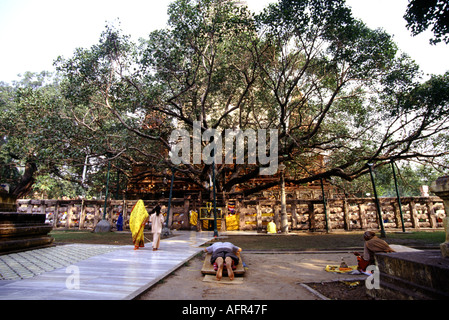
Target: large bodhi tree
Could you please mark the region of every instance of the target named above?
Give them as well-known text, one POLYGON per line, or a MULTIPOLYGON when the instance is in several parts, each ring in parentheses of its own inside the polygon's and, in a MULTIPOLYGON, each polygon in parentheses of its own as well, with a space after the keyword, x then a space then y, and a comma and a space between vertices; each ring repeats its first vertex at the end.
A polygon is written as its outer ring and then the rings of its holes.
MULTIPOLYGON (((89 49, 78 49, 70 59, 60 58, 57 64, 61 78, 61 111, 84 135, 71 146, 78 149, 83 156, 98 157, 102 152, 91 153, 91 145, 102 146, 103 154, 123 161, 122 170, 131 176, 130 168, 144 164, 156 175, 173 165, 169 157, 171 146, 169 135, 176 128, 192 130, 195 122, 200 124, 202 133, 208 129, 279 129, 278 161, 287 165, 287 183, 301 184, 323 178, 338 177, 350 181, 366 173, 368 162, 378 166, 393 160, 417 158, 434 163, 448 154, 447 142, 448 116, 448 75, 436 76, 424 83, 419 83, 420 69, 405 55, 401 55, 390 36, 381 30, 371 30, 364 23, 353 18, 344 1, 304 0, 285 0, 271 5, 256 17, 245 8, 223 0, 176 0, 169 7, 169 21, 166 29, 154 31, 137 45, 115 28, 107 27, 98 44, 89 49), (102 140, 102 144, 89 139, 89 135, 102 140)), ((261 164, 216 164, 217 188, 229 192, 259 176, 261 164)), ((213 165, 188 163, 177 166, 178 178, 203 188, 208 180, 213 165)), ((244 193, 249 194, 274 186, 277 180, 246 186, 244 193)))
POLYGON ((22 79, 11 86, 3 83, 0 86, 0 182, 9 184, 9 193, 15 196, 20 197, 27 195, 35 182, 37 172, 48 172, 53 170, 57 171, 57 167, 52 165, 53 159, 58 159, 63 152, 67 161, 65 150, 69 149, 76 153, 76 149, 68 148, 68 141, 74 141, 75 135, 71 136, 71 131, 63 129, 70 127, 64 119, 59 119, 61 104, 53 111, 54 103, 57 98, 58 87, 55 83, 49 82, 50 76, 46 71, 36 75, 27 71, 22 79))
MULTIPOLYGON (((107 112, 97 113, 95 122, 102 125, 95 125, 94 131, 79 124, 76 120, 78 109, 69 104, 60 94, 59 80, 46 72, 38 74, 26 72, 21 80, 10 85, 4 83, 0 83, 0 182, 9 185, 9 193, 20 198, 28 195, 36 183, 45 190, 53 179, 63 179, 81 185, 92 186, 97 182, 94 175, 90 175, 91 180, 82 180, 87 154, 91 157, 85 172, 96 172, 103 166, 108 148, 108 144, 113 143, 113 138, 121 135, 121 141, 128 131, 115 127, 115 119, 107 112)), ((78 195, 82 194, 81 190, 77 189, 78 195)), ((67 192, 58 196, 67 196, 67 192)), ((104 187, 104 180, 100 189, 104 187)))
POLYGON ((442 41, 448 44, 449 42, 449 6, 446 0, 410 0, 404 17, 407 22, 407 27, 412 33, 415 36, 430 28, 433 33, 434 37, 428 41, 432 44, 436 44, 442 41))

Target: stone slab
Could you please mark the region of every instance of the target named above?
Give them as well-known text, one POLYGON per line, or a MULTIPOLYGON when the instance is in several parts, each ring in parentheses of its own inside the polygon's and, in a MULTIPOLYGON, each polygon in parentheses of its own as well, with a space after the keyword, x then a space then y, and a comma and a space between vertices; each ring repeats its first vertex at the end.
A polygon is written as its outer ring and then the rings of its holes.
POLYGON ((380 282, 381 290, 370 290, 377 291, 376 295, 382 298, 390 298, 395 299, 402 295, 404 298, 424 300, 427 299, 449 299, 449 259, 442 257, 440 250, 421 250, 423 251, 409 252, 383 253, 376 254, 376 263, 380 272, 380 282))
MULTIPOLYGON (((203 251, 199 246, 213 238, 213 232, 201 232, 177 231, 173 237, 161 240, 160 250, 152 251, 151 243, 146 244, 145 248, 134 250, 134 245, 124 246, 114 246, 110 252, 101 253, 79 260, 74 253, 60 251, 57 255, 61 256, 61 261, 65 261, 62 266, 21 280, 14 280, 0 281, 0 300, 128 300, 137 296, 181 266, 195 255, 203 251), (79 287, 75 285, 75 276, 79 281, 79 287)), ((72 245, 54 247, 66 247, 59 249, 76 250, 72 245)), ((93 249, 98 247, 94 245, 85 245, 93 249)), ((54 258, 47 259, 54 262, 54 258)))
POLYGON ((8 224, 35 223, 33 224, 40 223, 45 223, 46 216, 45 214, 37 213, 28 213, 6 212, 0 212, 0 224, 8 224))

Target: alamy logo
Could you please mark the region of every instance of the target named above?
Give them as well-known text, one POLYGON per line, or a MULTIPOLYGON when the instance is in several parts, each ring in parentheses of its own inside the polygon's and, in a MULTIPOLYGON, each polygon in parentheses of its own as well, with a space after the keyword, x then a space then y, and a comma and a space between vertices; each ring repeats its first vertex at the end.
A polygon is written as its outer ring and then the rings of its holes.
POLYGON ((245 164, 245 137, 247 140, 247 164, 261 164, 259 175, 274 175, 278 169, 278 129, 260 129, 256 131, 252 129, 243 130, 237 129, 238 130, 228 129, 224 130, 224 155, 223 152, 223 132, 216 129, 208 129, 201 133, 200 121, 194 121, 192 139, 192 149, 191 144, 190 133, 184 129, 177 129, 173 131, 170 136, 170 140, 173 145, 171 149, 170 156, 172 163, 176 165, 182 164, 201 164, 202 162, 209 165, 214 163, 219 164, 223 164, 223 155, 225 164, 234 164, 234 154, 236 164, 245 164), (270 140, 268 150, 267 148, 267 130, 269 133, 270 140), (202 141, 209 142, 202 150, 202 141))
POLYGON ((80 289, 80 272, 79 267, 74 265, 71 265, 67 267, 65 273, 70 274, 66 279, 66 288, 70 290, 76 290, 80 289))
POLYGON ((378 267, 374 265, 371 265, 366 268, 366 272, 370 274, 371 274, 365 281, 365 285, 367 289, 371 290, 372 289, 380 289, 380 276, 379 269, 378 267))

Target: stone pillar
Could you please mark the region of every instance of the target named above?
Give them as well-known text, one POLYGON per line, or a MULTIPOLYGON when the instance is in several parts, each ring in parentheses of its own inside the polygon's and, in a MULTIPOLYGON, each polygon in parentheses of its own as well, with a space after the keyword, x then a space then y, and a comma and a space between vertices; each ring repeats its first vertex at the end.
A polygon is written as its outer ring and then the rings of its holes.
POLYGON ((260 203, 258 202, 256 205, 256 220, 257 232, 261 232, 262 230, 262 215, 260 207, 260 203))
POLYGON ((446 234, 446 239, 444 243, 440 244, 441 254, 442 252, 443 257, 448 258, 449 258, 449 218, 447 217, 446 216, 443 220, 444 227, 446 234))
POLYGON ((443 222, 446 234, 446 238, 445 242, 440 245, 442 256, 449 259, 449 176, 444 176, 439 178, 431 184, 431 191, 443 200, 446 216, 443 220, 443 222))

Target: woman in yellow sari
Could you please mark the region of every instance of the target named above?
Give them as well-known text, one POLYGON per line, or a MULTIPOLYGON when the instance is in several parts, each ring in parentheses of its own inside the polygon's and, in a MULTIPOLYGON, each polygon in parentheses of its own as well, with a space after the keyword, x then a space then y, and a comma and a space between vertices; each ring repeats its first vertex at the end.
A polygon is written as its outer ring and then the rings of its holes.
POLYGON ((149 215, 142 200, 139 200, 133 208, 130 217, 130 229, 132 233, 132 237, 134 245, 134 250, 136 250, 140 247, 144 247, 144 226, 148 221, 149 215))

